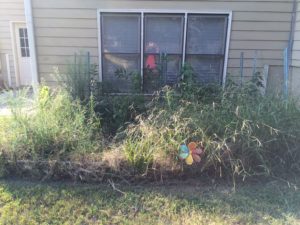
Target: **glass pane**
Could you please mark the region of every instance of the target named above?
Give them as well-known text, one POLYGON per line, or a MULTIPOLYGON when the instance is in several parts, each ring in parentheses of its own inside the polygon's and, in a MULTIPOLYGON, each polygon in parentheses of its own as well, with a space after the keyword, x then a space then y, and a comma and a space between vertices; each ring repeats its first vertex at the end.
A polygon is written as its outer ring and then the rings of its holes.
POLYGON ((187 54, 224 54, 225 42, 226 36, 227 20, 227 16, 213 16, 193 15, 188 16, 187 40, 187 54))
POLYGON ((27 28, 25 28, 23 29, 24 33, 24 37, 28 38, 27 32, 27 28))
POLYGON ((184 19, 183 15, 145 15, 145 41, 144 45, 145 53, 162 53, 160 52, 171 54, 178 54, 182 53, 183 37, 183 33, 184 19))
POLYGON ((25 48, 21 48, 21 55, 22 57, 26 57, 27 56, 26 51, 26 49, 25 48))
POLYGON ((169 55, 167 58, 167 75, 166 84, 170 85, 177 84, 179 81, 181 69, 182 60, 182 56, 180 55, 169 55))
POLYGON ((140 14, 103 14, 102 17, 102 51, 106 53, 140 53, 140 14))
POLYGON ((178 83, 180 76, 182 57, 181 55, 173 55, 145 54, 144 59, 144 88, 145 92, 152 92, 156 90, 165 85, 172 85, 178 83))
POLYGON ((26 47, 25 40, 24 38, 20 38, 20 43, 21 47, 26 47))
POLYGON ((105 92, 113 92, 117 93, 124 92, 131 92, 133 87, 132 84, 132 72, 139 73, 140 69, 140 54, 103 54, 103 71, 102 75, 107 91, 105 92))
POLYGON ((186 59, 186 62, 190 64, 195 72, 197 81, 201 83, 221 83, 222 78, 223 66, 223 58, 221 57, 212 57, 214 56, 209 57, 192 55, 188 55, 186 59))
POLYGON ((27 57, 30 57, 30 51, 28 47, 26 49, 26 53, 27 57))
POLYGON ((29 47, 28 38, 26 38, 25 41, 26 47, 29 47))
POLYGON ((24 29, 23 28, 19 28, 19 35, 20 37, 24 37, 24 31, 23 33, 24 29))

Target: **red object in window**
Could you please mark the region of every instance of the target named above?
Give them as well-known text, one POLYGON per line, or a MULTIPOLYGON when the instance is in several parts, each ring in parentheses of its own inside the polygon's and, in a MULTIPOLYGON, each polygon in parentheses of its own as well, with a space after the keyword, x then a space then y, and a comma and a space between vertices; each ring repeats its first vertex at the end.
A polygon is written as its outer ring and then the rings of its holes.
POLYGON ((150 69, 156 69, 155 56, 153 55, 148 55, 146 61, 146 67, 150 69))

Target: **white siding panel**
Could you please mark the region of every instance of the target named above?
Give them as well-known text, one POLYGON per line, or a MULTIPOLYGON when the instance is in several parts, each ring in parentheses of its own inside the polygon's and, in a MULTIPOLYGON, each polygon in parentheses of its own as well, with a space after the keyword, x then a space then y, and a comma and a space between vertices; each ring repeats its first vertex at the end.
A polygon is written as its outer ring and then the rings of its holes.
POLYGON ((34 23, 36 28, 44 27, 49 28, 70 28, 68 27, 76 28, 80 28, 85 29, 89 28, 91 29, 95 29, 97 25, 97 23, 96 19, 76 19, 54 18, 38 18, 40 19, 35 19, 35 21, 34 23))
POLYGON ((61 18, 70 19, 74 18, 81 19, 95 19, 96 17, 95 10, 93 9, 84 9, 86 10, 78 9, 71 9, 73 10, 65 9, 55 9, 55 13, 53 13, 53 9, 35 9, 33 12, 36 18, 61 18))
POLYGON ((88 48, 92 48, 96 46, 97 46, 97 39, 93 38, 89 38, 85 37, 84 38, 74 37, 65 38, 65 37, 58 38, 46 37, 40 37, 36 42, 37 45, 39 46, 44 45, 42 46, 57 47, 71 47, 88 48))
POLYGON ((251 31, 272 31, 276 33, 276 32, 281 31, 290 31, 290 22, 272 22, 258 21, 254 22, 244 21, 237 21, 232 24, 232 30, 234 31, 239 30, 237 31, 242 31, 246 30, 251 31))
MULTIPOLYGON (((282 65, 282 60, 270 59, 264 59, 258 58, 256 64, 257 67, 264 67, 265 64, 269 64, 278 66, 282 65)), ((238 59, 231 59, 229 62, 228 67, 233 68, 240 68, 240 60, 238 59)), ((252 68, 254 64, 254 59, 244 59, 244 68, 252 68)))
POLYGON ((232 31, 231 36, 231 40, 240 40, 259 41, 284 41, 288 40, 289 36, 289 32, 276 32, 276 35, 274 35, 274 31, 243 31, 239 30, 237 31, 232 31))
POLYGON ((238 41, 232 41, 230 47, 231 45, 231 49, 240 50, 246 49, 259 50, 283 50, 287 45, 287 41, 245 41, 242 40, 238 41))
POLYGON ((92 48, 88 48, 70 47, 50 47, 38 46, 37 51, 38 56, 70 56, 74 55, 74 53, 86 52, 89 51, 92 57, 93 56, 98 56, 98 50, 97 46, 96 46, 92 48))
POLYGON ((233 18, 234 21, 256 21, 261 22, 259 21, 273 22, 271 21, 280 22, 290 22, 291 20, 291 13, 289 12, 258 12, 254 11, 248 12, 242 11, 244 12, 238 12, 234 13, 233 18))
POLYGON ((222 10, 245 11, 255 11, 278 12, 290 12, 292 8, 291 1, 288 0, 284 1, 242 1, 244 0, 236 1, 221 1, 215 0, 193 1, 125 1, 103 0, 102 1, 96 0, 88 0, 84 1, 80 0, 34 0, 35 8, 44 8, 65 9, 93 9, 98 7, 107 8, 140 8, 157 8, 182 9, 196 9, 201 7, 205 9, 216 9, 216 6, 222 10))
POLYGON ((81 28, 37 28, 35 32, 37 37, 52 37, 71 38, 93 38, 97 39, 97 29, 84 29, 84 30, 81 28))
POLYGON ((242 49, 244 50, 230 50, 229 53, 229 58, 231 59, 235 59, 240 58, 240 55, 242 51, 244 54, 244 58, 247 59, 253 59, 256 54, 258 58, 261 59, 276 59, 283 60, 283 51, 281 50, 248 50, 242 49))
MULTIPOLYGON (((42 65, 66 65, 74 62, 74 55, 69 55, 71 56, 40 56, 38 60, 39 64, 42 65)), ((94 56, 90 58, 92 64, 93 63, 97 63, 98 59, 98 57, 94 56)))

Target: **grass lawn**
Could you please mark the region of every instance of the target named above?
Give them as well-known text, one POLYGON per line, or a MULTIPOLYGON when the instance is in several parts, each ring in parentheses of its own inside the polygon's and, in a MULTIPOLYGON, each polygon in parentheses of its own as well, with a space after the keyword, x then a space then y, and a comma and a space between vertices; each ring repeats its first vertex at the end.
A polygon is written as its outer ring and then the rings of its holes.
POLYGON ((177 182, 161 185, 152 184, 148 185, 133 186, 115 185, 121 192, 112 189, 111 185, 95 185, 64 183, 44 183, 7 180, 0 180, 0 224, 148 224, 265 224, 300 224, 300 191, 294 186, 290 187, 286 184, 276 181, 260 184, 250 184, 239 186, 235 193, 228 185, 205 185, 200 182, 191 181, 177 182))

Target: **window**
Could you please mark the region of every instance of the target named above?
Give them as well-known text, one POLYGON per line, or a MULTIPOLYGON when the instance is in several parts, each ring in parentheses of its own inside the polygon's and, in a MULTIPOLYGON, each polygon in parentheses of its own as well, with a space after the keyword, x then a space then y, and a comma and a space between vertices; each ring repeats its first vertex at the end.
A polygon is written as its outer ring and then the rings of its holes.
POLYGON ((100 42, 101 50, 100 54, 101 64, 100 72, 102 81, 109 92, 128 92, 132 89, 133 81, 133 74, 140 76, 142 83, 143 92, 150 93, 158 89, 165 84, 172 85, 177 83, 181 77, 181 71, 183 63, 189 63, 194 69, 198 83, 222 83, 222 79, 225 56, 225 50, 227 34, 228 15, 217 14, 211 15, 207 14, 173 13, 112 13, 104 12, 100 14, 100 42))
POLYGON ((126 92, 131 89, 132 81, 131 75, 135 72, 140 72, 140 58, 141 60, 140 41, 141 36, 140 27, 140 14, 122 14, 124 13, 116 14, 106 13, 102 15, 102 24, 101 28, 102 40, 102 78, 105 83, 105 87, 108 91, 115 92, 126 92))
POLYGON ((21 52, 21 56, 24 57, 30 57, 29 45, 28 40, 27 28, 19 28, 20 47, 21 52))
POLYGON ((225 46, 227 26, 227 16, 195 15, 188 15, 187 31, 186 52, 186 61, 193 67, 196 74, 198 82, 205 83, 221 83, 222 79, 222 75, 225 52, 225 46))
POLYGON ((144 92, 151 92, 162 85, 169 84, 171 85, 177 82, 178 78, 180 76, 183 48, 184 15, 168 14, 170 15, 145 14, 144 21, 144 68, 147 68, 144 71, 144 92))

